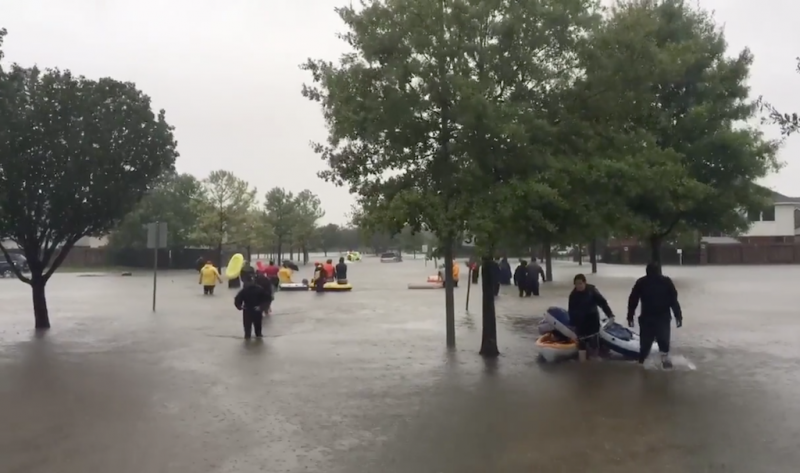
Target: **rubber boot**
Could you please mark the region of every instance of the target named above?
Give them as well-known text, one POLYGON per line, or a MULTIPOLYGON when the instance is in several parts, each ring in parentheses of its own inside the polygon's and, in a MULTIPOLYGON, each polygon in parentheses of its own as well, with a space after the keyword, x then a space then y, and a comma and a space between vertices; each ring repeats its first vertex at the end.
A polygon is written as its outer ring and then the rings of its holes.
POLYGON ((584 362, 587 361, 587 354, 586 350, 579 350, 578 354, 579 356, 579 360, 580 362, 584 362))

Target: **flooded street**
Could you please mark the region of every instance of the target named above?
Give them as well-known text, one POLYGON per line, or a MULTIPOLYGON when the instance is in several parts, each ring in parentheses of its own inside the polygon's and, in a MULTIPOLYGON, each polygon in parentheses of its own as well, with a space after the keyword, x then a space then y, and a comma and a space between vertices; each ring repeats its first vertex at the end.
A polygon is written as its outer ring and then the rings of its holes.
MULTIPOLYGON (((233 293, 221 286, 213 298, 202 297, 195 273, 163 273, 159 278, 158 313, 150 312, 152 280, 146 272, 129 278, 56 275, 47 287, 53 330, 41 337, 34 336, 29 288, 18 281, 0 279, 0 470, 4 473, 199 473, 248 472, 405 473, 509 473, 594 471, 598 473, 793 472, 800 458, 796 440, 800 437, 800 300, 794 284, 800 277, 800 266, 665 268, 679 287, 686 326, 673 332, 674 350, 697 368, 682 365, 672 372, 644 369, 631 362, 565 363, 547 366, 535 361, 536 323, 548 305, 565 305, 573 274, 590 269, 563 262, 555 265, 556 282, 544 285, 542 298, 520 299, 507 287, 498 301, 500 359, 489 363, 477 355, 480 344, 480 288, 472 285, 471 314, 465 314, 466 284, 456 290, 457 350, 445 350, 444 291, 409 291, 405 286, 435 272, 418 259, 390 265, 367 260, 351 266, 349 278, 356 290, 345 294, 278 293, 263 341, 242 341, 241 316, 232 306, 233 293)), ((628 291, 644 268, 600 266, 600 274, 588 277, 608 299, 618 318, 624 320, 628 291)))

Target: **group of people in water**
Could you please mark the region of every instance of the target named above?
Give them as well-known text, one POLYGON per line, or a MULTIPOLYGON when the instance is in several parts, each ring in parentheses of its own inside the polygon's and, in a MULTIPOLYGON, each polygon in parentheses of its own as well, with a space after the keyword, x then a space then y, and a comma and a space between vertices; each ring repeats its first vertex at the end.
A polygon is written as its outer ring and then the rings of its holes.
MULTIPOLYGON (((513 285, 517 287, 519 292, 519 297, 539 296, 540 281, 546 282, 545 272, 534 256, 529 264, 525 259, 520 259, 517 267, 512 274, 511 266, 507 258, 496 259, 492 261, 490 270, 493 272, 494 295, 498 297, 501 285, 513 285)), ((468 263, 471 271, 472 280, 473 284, 477 284, 480 272, 479 266, 477 262, 473 261, 468 263)))
MULTIPOLYGON (((672 362, 670 358, 671 322, 674 315, 677 329, 682 327, 683 317, 676 287, 671 279, 662 273, 660 265, 656 263, 649 263, 646 268, 646 275, 638 279, 633 286, 628 299, 627 314, 627 326, 634 327, 634 318, 637 308, 641 306, 640 314, 638 318, 640 344, 639 363, 643 365, 650 353, 654 342, 658 345, 662 366, 672 368, 672 362)), ((584 361, 591 355, 599 355, 600 309, 613 322, 615 317, 607 301, 595 286, 587 283, 586 277, 581 273, 574 277, 574 287, 569 296, 568 309, 570 320, 575 329, 578 340, 579 360, 584 361)))
MULTIPOLYGON (((249 340, 254 333, 256 338, 262 338, 262 319, 271 312, 271 305, 274 299, 274 294, 281 284, 292 284, 292 263, 286 261, 279 267, 271 259, 266 266, 258 262, 258 268, 254 268, 245 260, 238 278, 242 287, 235 297, 234 302, 235 307, 243 313, 244 338, 249 340)), ((325 284, 331 282, 342 284, 347 284, 347 267, 344 257, 340 257, 338 264, 334 265, 332 259, 328 259, 325 263, 316 262, 311 286, 315 288, 318 292, 322 292, 325 284)), ((222 283, 222 279, 218 270, 211 261, 205 261, 199 269, 200 274, 199 283, 203 288, 203 295, 213 296, 217 283, 222 283)))

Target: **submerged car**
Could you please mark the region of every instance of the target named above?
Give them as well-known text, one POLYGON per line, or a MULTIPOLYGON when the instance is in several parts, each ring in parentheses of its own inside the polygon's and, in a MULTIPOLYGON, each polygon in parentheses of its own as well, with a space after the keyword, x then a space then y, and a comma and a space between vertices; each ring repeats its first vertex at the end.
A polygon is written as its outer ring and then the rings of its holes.
MULTIPOLYGON (((30 272, 26 258, 22 255, 13 253, 9 255, 12 262, 20 272, 25 273, 30 272)), ((0 257, 0 277, 5 278, 15 277, 14 269, 9 264, 5 257, 0 257)))
POLYGON ((401 253, 387 252, 380 255, 380 262, 384 263, 388 263, 403 262, 401 253))

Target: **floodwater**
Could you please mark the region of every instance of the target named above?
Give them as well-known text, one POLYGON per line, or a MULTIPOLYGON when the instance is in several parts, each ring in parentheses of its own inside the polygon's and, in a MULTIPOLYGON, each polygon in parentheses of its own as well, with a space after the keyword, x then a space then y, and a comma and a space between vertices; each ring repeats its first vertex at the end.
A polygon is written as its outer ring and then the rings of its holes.
MULTIPOLYGON (((14 280, 0 280, 0 470, 4 473, 77 473, 111 471, 122 473, 324 472, 329 473, 509 473, 594 471, 599 473, 794 472, 800 458, 800 402, 800 313, 796 285, 800 266, 667 268, 679 286, 686 326, 674 332, 674 352, 688 361, 674 371, 646 370, 631 362, 541 364, 535 361, 535 324, 547 305, 564 304, 572 275, 588 268, 559 262, 554 269, 559 282, 546 285, 541 298, 521 300, 508 290, 498 299, 500 360, 485 363, 477 354, 480 343, 479 286, 472 286, 473 311, 465 313, 466 285, 456 290, 458 349, 449 353, 445 348, 443 292, 406 290, 407 283, 423 281, 433 271, 420 260, 389 265, 369 259, 350 268, 355 291, 345 294, 279 293, 262 341, 243 342, 239 314, 226 287, 211 299, 202 297, 194 273, 163 273, 159 279, 158 311, 150 312, 152 280, 146 273, 129 278, 56 275, 47 286, 53 327, 44 337, 33 334, 29 288, 14 280)), ((591 276, 622 319, 629 287, 643 268, 602 266, 598 276, 591 276)))

